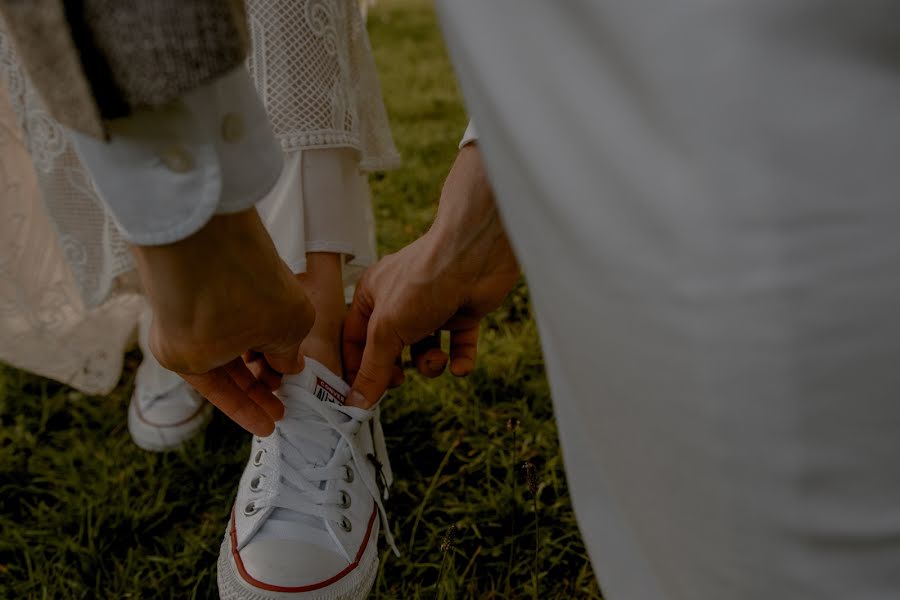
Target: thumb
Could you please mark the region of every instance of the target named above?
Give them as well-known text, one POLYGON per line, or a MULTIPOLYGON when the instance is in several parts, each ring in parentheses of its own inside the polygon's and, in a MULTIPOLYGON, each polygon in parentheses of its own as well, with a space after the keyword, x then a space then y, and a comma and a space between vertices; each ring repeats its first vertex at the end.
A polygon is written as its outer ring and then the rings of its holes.
POLYGON ((345 375, 348 381, 352 383, 361 365, 367 339, 367 333, 369 321, 372 311, 369 303, 363 300, 362 287, 365 282, 364 278, 358 285, 344 322, 342 332, 342 356, 345 375))
POLYGON ((368 408, 377 403, 390 384, 394 373, 396 362, 403 349, 403 342, 391 329, 374 318, 368 323, 366 342, 359 367, 355 374, 347 403, 352 406, 368 408))

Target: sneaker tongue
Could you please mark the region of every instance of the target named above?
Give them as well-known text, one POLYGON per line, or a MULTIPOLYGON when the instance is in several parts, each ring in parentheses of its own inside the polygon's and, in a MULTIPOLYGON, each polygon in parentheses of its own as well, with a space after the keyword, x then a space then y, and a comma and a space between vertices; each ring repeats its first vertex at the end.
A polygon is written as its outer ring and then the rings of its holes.
MULTIPOLYGON (((309 393, 322 402, 330 402, 343 405, 350 386, 318 361, 306 358, 304 370, 298 374, 285 377, 280 396, 285 403, 287 414, 292 414, 302 422, 321 421, 321 417, 312 413, 301 403, 292 400, 298 394, 309 393)), ((310 462, 321 466, 326 464, 332 457, 336 443, 340 437, 337 432, 331 432, 329 444, 322 446, 320 442, 312 442, 300 431, 295 431, 296 421, 282 424, 282 430, 287 436, 287 442, 293 446, 310 462)))
POLYGON ((341 405, 345 403, 350 386, 318 361, 306 358, 304 370, 297 377, 296 383, 311 393, 321 401, 335 403, 341 405))

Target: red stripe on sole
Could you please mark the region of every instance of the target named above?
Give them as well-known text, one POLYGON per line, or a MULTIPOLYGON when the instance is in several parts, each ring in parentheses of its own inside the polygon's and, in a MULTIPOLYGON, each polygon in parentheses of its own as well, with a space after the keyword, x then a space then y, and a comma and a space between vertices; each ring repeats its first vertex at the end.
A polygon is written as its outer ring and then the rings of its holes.
POLYGON ((353 571, 358 565, 370 539, 372 529, 377 513, 376 505, 369 520, 365 536, 353 562, 337 574, 323 581, 303 586, 291 587, 281 586, 265 583, 254 578, 247 572, 237 549, 237 544, 234 509, 232 510, 230 535, 231 541, 231 551, 240 576, 249 584, 255 587, 269 591, 277 592, 298 593, 318 590, 335 583, 353 571))

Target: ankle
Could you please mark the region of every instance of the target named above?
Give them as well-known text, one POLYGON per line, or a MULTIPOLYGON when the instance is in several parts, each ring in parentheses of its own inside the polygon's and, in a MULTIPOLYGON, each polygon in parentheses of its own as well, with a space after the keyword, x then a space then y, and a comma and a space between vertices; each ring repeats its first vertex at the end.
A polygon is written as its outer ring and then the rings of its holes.
POLYGON ((339 377, 343 378, 343 367, 340 352, 335 349, 333 345, 317 340, 312 340, 307 338, 301 346, 301 350, 304 356, 320 363, 339 377))
POLYGON ((328 253, 307 253, 307 272, 296 276, 298 280, 304 288, 316 311, 316 317, 313 327, 299 348, 304 355, 321 363, 338 376, 343 376, 341 352, 341 341, 342 325, 346 310, 344 302, 340 255, 328 253))
POLYGON ((328 369, 340 377, 343 377, 343 370, 341 354, 339 348, 339 340, 325 339, 318 335, 310 334, 301 344, 300 349, 303 355, 320 363, 328 369))

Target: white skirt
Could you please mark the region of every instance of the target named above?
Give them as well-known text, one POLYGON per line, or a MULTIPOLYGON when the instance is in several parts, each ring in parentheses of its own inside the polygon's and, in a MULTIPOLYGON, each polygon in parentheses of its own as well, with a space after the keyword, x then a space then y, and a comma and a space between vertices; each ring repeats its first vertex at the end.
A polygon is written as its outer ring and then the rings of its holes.
POLYGON ((359 168, 358 151, 348 148, 298 150, 286 153, 284 169, 280 178, 268 196, 258 204, 259 213, 282 258, 295 274, 306 272, 306 254, 312 252, 338 253, 344 256, 344 286, 353 286, 364 268, 376 260, 374 223, 367 177, 359 168))

